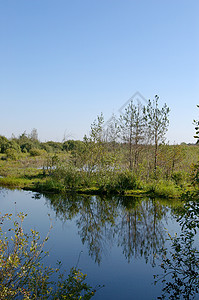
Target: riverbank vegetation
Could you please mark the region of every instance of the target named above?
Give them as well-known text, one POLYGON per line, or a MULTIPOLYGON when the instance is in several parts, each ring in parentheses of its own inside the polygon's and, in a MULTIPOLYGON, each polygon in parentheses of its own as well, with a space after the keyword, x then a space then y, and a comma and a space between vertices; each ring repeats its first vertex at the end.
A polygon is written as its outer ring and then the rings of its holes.
POLYGON ((83 141, 69 140, 61 142, 39 142, 37 130, 33 129, 30 134, 23 133, 18 137, 7 138, 0 135, 0 186, 25 188, 40 191, 58 192, 75 191, 81 193, 109 193, 130 195, 146 193, 163 197, 179 197, 187 189, 192 190, 198 183, 197 166, 199 150, 198 145, 170 145, 164 141, 169 123, 168 115, 169 109, 166 104, 159 108, 159 99, 156 95, 154 101, 148 101, 147 105, 129 103, 122 114, 117 119, 114 115, 105 125, 103 113, 91 124, 90 136, 84 136, 83 141))

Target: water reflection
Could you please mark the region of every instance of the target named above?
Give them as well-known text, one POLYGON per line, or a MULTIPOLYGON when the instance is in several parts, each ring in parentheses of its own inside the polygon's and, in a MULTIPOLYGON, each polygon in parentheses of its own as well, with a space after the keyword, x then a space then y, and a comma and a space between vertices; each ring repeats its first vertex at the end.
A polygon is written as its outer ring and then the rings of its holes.
POLYGON ((160 200, 142 199, 131 197, 108 197, 73 195, 62 196, 52 195, 47 198, 48 203, 55 211, 58 218, 64 222, 75 218, 78 229, 78 233, 81 238, 83 244, 87 244, 90 256, 99 264, 102 260, 103 254, 110 251, 112 246, 116 245, 122 249, 122 253, 129 262, 136 258, 144 257, 146 262, 150 262, 154 266, 157 251, 163 247, 164 243, 166 215, 169 209, 160 200))
POLYGON ((166 213, 168 210, 168 208, 160 204, 160 202, 156 200, 147 200, 147 199, 140 201, 137 199, 130 199, 126 205, 123 205, 121 211, 121 219, 117 227, 118 239, 118 245, 122 247, 126 259, 127 259, 129 263, 134 256, 135 258, 144 256, 146 263, 150 259, 151 264, 154 265, 155 263, 155 255, 158 249, 163 246, 164 240, 164 228, 162 220, 166 218, 166 213))

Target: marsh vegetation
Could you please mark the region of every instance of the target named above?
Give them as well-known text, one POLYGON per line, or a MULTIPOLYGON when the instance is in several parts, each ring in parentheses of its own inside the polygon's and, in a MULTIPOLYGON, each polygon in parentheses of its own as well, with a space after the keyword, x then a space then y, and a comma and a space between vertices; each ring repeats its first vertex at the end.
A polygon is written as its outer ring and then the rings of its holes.
POLYGON ((18 137, 13 137, 8 140, 5 136, 0 136, 0 177, 0 184, 3 186, 27 188, 42 191, 60 192, 73 191, 85 193, 140 194, 146 193, 163 197, 179 197, 187 189, 192 190, 197 183, 198 158, 199 150, 198 145, 170 145, 165 142, 165 135, 168 129, 169 121, 168 117, 169 109, 166 104, 159 108, 159 99, 156 94, 154 101, 148 101, 147 105, 129 103, 118 119, 114 115, 105 125, 103 114, 97 117, 95 121, 91 124, 90 135, 84 137, 83 141, 69 140, 61 142, 39 142, 37 130, 33 129, 30 134, 23 133, 18 137))

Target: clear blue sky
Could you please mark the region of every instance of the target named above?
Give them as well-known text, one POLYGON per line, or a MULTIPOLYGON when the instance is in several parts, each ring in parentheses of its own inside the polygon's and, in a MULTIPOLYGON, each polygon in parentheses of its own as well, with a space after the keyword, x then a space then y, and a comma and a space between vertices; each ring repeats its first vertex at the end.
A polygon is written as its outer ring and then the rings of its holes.
POLYGON ((170 143, 193 142, 194 128, 191 121, 199 116, 199 112, 196 107, 199 101, 199 0, 193 0, 155 0, 24 0, 0 0, 0 134, 10 137, 13 132, 16 136, 25 131, 29 134, 32 128, 37 128, 40 140, 49 140, 62 141, 64 134, 70 138, 79 139, 89 132, 90 125, 99 113, 103 112, 106 120, 122 106, 137 90, 146 98, 151 100, 157 93, 160 98, 160 105, 167 103, 171 110, 169 131, 167 136, 170 143))

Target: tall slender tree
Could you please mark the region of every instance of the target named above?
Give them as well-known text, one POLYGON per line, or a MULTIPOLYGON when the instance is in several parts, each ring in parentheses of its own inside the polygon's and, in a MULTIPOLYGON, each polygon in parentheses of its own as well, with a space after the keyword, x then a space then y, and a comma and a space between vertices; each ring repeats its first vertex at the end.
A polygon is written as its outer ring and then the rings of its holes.
POLYGON ((84 142, 86 151, 84 152, 85 156, 83 160, 84 160, 87 166, 89 172, 92 172, 96 167, 97 166, 99 167, 101 160, 103 156, 103 130, 104 118, 102 112, 101 115, 96 117, 98 118, 91 124, 90 136, 88 138, 85 134, 84 138, 84 142))
POLYGON ((143 111, 144 113, 144 106, 140 103, 134 104, 132 100, 125 110, 125 113, 120 116, 120 130, 121 138, 124 142, 128 144, 128 149, 129 167, 131 171, 133 168, 133 165, 136 169, 138 162, 139 146, 144 140, 144 134, 145 122, 143 111))
POLYGON ((170 109, 165 103, 161 109, 158 104, 159 99, 159 95, 155 95, 155 99, 153 101, 149 100, 147 106, 144 110, 146 125, 148 135, 149 139, 154 145, 154 171, 156 175, 157 164, 158 144, 164 142, 165 140, 165 135, 168 129, 169 121, 168 117, 170 110, 170 109))

